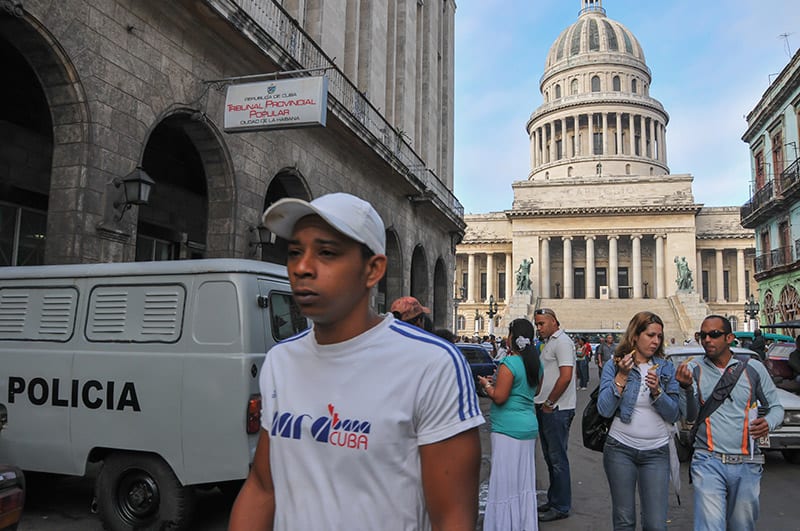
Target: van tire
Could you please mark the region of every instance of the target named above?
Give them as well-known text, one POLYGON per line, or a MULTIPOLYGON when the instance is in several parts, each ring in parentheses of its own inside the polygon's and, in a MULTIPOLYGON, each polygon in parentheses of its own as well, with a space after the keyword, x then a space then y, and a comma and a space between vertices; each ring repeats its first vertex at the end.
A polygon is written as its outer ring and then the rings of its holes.
POLYGON ((781 451, 784 458, 787 462, 794 464, 800 464, 800 450, 796 449, 785 449, 781 451))
POLYGON ((113 531, 158 531, 163 530, 178 531, 186 529, 193 504, 193 488, 182 486, 172 470, 160 457, 151 454, 123 452, 109 455, 105 460, 96 482, 96 494, 98 501, 98 509, 104 528, 113 531))

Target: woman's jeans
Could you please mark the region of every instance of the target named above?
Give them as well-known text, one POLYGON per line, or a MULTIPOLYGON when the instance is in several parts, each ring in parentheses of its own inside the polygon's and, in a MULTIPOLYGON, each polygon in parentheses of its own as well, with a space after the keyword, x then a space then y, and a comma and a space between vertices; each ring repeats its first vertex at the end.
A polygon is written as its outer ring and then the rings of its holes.
POLYGON ((641 505, 642 531, 666 530, 670 473, 669 448, 668 444, 656 449, 641 451, 625 445, 609 436, 604 447, 603 462, 610 489, 612 500, 612 517, 614 531, 636 529, 636 516, 635 499, 637 483, 641 505))
POLYGON ((588 384, 589 380, 589 364, 588 359, 584 358, 584 359, 576 361, 578 377, 579 379, 579 387, 586 388, 588 384))

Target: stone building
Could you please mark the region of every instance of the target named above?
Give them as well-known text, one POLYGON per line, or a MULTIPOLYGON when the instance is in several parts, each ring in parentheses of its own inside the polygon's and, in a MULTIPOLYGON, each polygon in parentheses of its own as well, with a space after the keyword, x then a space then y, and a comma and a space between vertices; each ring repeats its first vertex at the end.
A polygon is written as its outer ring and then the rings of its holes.
MULTIPOLYGON (((751 199, 741 208, 741 225, 755 230, 756 238, 755 278, 758 282, 760 320, 763 325, 800 319, 800 196, 800 159, 798 147, 800 140, 800 52, 797 52, 768 88, 752 111, 747 115, 747 129, 742 138, 749 145, 753 175, 751 199)), ((797 331, 789 331, 793 336, 797 331)))
POLYGON ((457 249, 456 287, 466 286, 463 301, 459 301, 457 325, 459 334, 485 333, 494 326, 502 330, 506 318, 532 314, 535 307, 554 307, 566 329, 623 329, 634 312, 645 309, 653 310, 664 318, 667 336, 683 339, 698 329, 700 318, 711 311, 732 316, 735 325, 742 321, 744 302, 750 294, 753 266, 753 232, 740 227, 737 207, 706 207, 694 201, 691 174, 670 174, 667 153, 668 112, 650 93, 651 73, 638 40, 625 26, 608 18, 600 0, 581 0, 579 19, 560 34, 550 49, 539 85, 544 100, 525 125, 530 142, 530 172, 526 180, 513 182, 514 201, 509 211, 465 216, 467 234, 457 249), (490 295, 498 302, 498 312, 491 324, 485 318, 490 295), (529 285, 518 286, 518 272, 530 262, 529 285))
POLYGON ((0 99, 0 266, 221 257, 247 257, 281 262, 286 250, 259 226, 260 215, 269 204, 282 197, 313 198, 333 190, 351 192, 373 202, 387 225, 389 270, 375 301, 381 310, 393 298, 411 293, 433 308, 437 325, 450 323, 455 245, 464 233, 463 209, 453 194, 453 104, 454 2, 398 2, 387 0, 60 0, 0 0, 0 55, 4 75, 0 99), (227 134, 222 125, 226 78, 272 73, 276 78, 325 74, 328 78, 327 126, 227 134), (155 181, 148 203, 127 208, 119 181, 143 171, 155 181))

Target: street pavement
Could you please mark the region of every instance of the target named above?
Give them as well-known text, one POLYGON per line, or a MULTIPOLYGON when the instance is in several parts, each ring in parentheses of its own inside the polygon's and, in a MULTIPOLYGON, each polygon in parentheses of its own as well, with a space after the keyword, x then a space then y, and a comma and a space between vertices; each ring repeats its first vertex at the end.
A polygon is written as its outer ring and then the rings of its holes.
MULTIPOLYGON (((588 399, 589 391, 578 391, 578 405, 570 434, 569 451, 572 474, 573 509, 567 519, 540 524, 541 531, 590 531, 611 529, 611 512, 610 497, 602 463, 602 454, 583 448, 580 431, 580 414, 588 399)), ((90 512, 92 493, 92 478, 70 478, 32 477, 27 505, 19 531, 101 531, 102 527, 96 515, 90 512)), ((761 513, 758 529, 768 531, 800 531, 800 505, 794 501, 800 488, 800 466, 786 463, 778 452, 768 453, 762 482, 761 513)), ((192 531, 222 531, 226 530, 230 501, 215 489, 200 493, 192 531)), ((683 464, 681 471, 682 489, 680 506, 674 493, 670 494, 669 529, 691 531, 693 515, 692 488, 688 483, 688 464, 683 464)), ((490 422, 480 428, 483 456, 481 470, 481 504, 485 497, 491 463, 490 422)), ((548 485, 547 470, 537 443, 537 488, 542 502, 548 485)), ((489 399, 481 398, 481 407, 488 420, 489 399)), ((590 389, 596 384, 596 380, 590 383, 590 389)), ((476 529, 481 529, 481 519, 476 529)))

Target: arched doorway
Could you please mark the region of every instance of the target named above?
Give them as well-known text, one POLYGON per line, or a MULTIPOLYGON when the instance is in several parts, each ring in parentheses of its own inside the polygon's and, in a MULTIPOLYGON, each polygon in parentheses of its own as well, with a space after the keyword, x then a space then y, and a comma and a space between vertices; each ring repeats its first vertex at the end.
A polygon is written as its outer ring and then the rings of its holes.
POLYGON ((423 247, 419 245, 413 250, 411 265, 411 287, 410 294, 418 299, 423 305, 427 306, 431 303, 429 295, 428 268, 427 259, 423 247))
POLYGON ((267 208, 280 199, 291 197, 309 201, 311 198, 304 177, 294 168, 283 168, 277 173, 268 186, 262 212, 259 213, 258 228, 261 229, 254 245, 260 246, 260 260, 285 265, 287 257, 287 242, 268 233, 260 226, 262 214, 267 208))
POLYGON ((383 313, 387 311, 393 301, 402 296, 403 274, 403 258, 399 241, 397 234, 392 230, 386 230, 386 245, 387 267, 384 277, 378 284, 378 290, 377 311, 383 313))
POLYGON ((438 328, 448 327, 448 321, 447 317, 448 307, 448 297, 447 290, 448 284, 447 280, 446 267, 444 260, 440 257, 436 262, 434 270, 434 283, 432 309, 434 326, 438 328))

